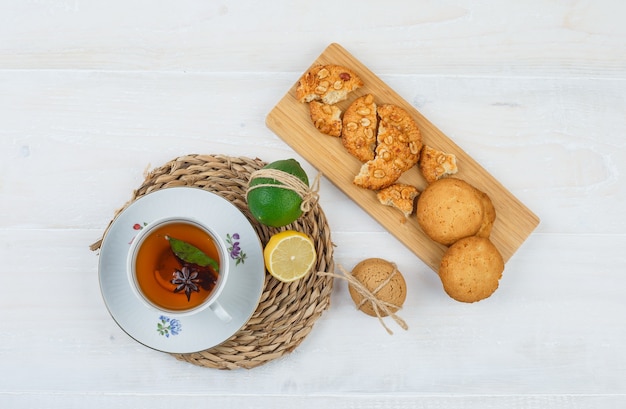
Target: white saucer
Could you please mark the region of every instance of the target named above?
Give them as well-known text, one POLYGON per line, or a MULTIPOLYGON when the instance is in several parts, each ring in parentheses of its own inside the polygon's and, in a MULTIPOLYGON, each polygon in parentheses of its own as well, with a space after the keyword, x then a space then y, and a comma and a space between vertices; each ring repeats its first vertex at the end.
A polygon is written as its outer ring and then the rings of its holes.
POLYGON ((219 344, 231 337, 246 323, 257 308, 264 286, 265 272, 262 245, 250 222, 235 206, 217 194, 196 188, 186 187, 173 187, 159 190, 141 197, 131 204, 114 220, 102 242, 100 254, 99 269, 100 286, 105 303, 114 320, 126 333, 137 341, 151 348, 168 353, 188 353, 206 350, 219 344), (218 300, 233 318, 227 323, 221 321, 209 307, 197 313, 181 317, 169 315, 149 306, 137 297, 132 289, 127 276, 127 261, 130 245, 140 229, 164 217, 177 217, 192 218, 212 228, 229 253, 230 276, 218 300), (233 246, 240 249, 237 255, 230 252, 233 246))

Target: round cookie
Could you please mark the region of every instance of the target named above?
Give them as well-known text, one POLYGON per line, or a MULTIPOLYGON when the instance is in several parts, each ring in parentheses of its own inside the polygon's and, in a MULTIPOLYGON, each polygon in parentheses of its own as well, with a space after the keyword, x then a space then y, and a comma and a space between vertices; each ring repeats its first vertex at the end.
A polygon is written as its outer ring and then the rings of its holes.
POLYGON ((496 212, 493 204, 491 200, 487 194, 481 191, 477 190, 480 196, 483 203, 484 214, 482 223, 479 229, 476 234, 478 236, 487 238, 491 235, 492 228, 496 218, 496 212))
POLYGON ((474 236, 461 239, 452 245, 444 254, 440 264, 439 275, 445 291, 449 296, 457 301, 471 303, 487 298, 493 294, 497 288, 504 269, 504 261, 499 251, 488 238, 474 236))
POLYGON ((455 178, 444 178, 429 184, 419 197, 416 211, 418 223, 426 235, 438 243, 448 246, 462 238, 474 235, 478 232, 483 222, 484 216, 483 199, 478 191, 465 181, 455 178))
MULTIPOLYGON (((383 259, 377 258, 370 258, 362 261, 356 265, 352 271, 352 276, 362 284, 380 300, 391 304, 396 307, 388 307, 391 312, 396 312, 403 304, 406 299, 407 291, 406 283, 402 275, 393 264, 383 259)), ((371 301, 362 302, 364 298, 353 285, 349 285, 349 292, 353 300, 359 309, 370 316, 377 316, 371 301)), ((388 316, 385 312, 379 309, 379 313, 381 317, 388 316)))

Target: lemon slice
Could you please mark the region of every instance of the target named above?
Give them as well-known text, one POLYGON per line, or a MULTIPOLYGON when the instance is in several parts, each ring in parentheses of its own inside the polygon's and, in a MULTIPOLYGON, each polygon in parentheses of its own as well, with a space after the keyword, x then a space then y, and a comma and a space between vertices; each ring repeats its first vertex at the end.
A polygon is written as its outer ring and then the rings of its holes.
POLYGON ((285 282, 291 282, 303 277, 309 272, 316 262, 316 252, 313 241, 310 237, 303 233, 291 230, 287 230, 273 235, 268 242, 264 250, 264 257, 265 265, 270 274, 279 280, 285 282))

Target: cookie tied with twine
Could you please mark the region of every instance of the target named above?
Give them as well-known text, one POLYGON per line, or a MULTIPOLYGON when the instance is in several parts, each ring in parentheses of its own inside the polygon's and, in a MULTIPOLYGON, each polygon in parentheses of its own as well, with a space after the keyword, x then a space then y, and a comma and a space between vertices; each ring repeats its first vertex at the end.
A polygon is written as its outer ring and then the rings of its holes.
POLYGON ((358 309, 371 316, 376 317, 389 334, 394 334, 383 321, 383 317, 390 316, 402 329, 407 330, 409 326, 396 313, 402 306, 406 298, 407 292, 406 282, 394 263, 378 258, 371 258, 362 261, 354 267, 352 273, 348 273, 340 265, 338 267, 342 275, 326 273, 317 273, 323 275, 329 275, 346 280, 349 284, 349 292, 358 309))

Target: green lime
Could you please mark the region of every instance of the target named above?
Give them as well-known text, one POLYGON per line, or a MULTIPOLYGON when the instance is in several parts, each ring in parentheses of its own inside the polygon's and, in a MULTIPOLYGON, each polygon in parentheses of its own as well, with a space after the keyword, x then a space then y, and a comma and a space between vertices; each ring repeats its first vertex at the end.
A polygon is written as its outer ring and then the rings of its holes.
MULTIPOLYGON (((247 199, 249 209, 255 219, 265 225, 273 227, 281 227, 291 223, 297 219, 302 215, 301 205, 302 199, 298 193, 289 189, 278 187, 264 186, 248 190, 247 199)), ((276 169, 294 175, 308 186, 309 183, 307 175, 298 162, 294 159, 287 159, 273 162, 267 165, 262 169, 276 169)), ((249 182, 251 187, 261 184, 281 185, 282 183, 274 179, 258 177, 249 182)))

